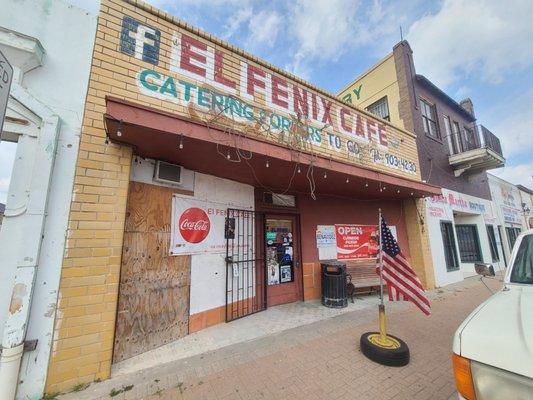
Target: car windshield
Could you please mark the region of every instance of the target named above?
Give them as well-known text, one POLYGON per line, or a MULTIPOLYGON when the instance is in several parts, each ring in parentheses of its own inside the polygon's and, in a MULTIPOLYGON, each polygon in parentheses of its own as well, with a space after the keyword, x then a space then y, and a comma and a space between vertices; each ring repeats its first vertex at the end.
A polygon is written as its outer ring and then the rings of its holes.
POLYGON ((510 280, 512 283, 533 284, 533 235, 526 235, 522 240, 519 247, 513 267, 511 274, 510 280))

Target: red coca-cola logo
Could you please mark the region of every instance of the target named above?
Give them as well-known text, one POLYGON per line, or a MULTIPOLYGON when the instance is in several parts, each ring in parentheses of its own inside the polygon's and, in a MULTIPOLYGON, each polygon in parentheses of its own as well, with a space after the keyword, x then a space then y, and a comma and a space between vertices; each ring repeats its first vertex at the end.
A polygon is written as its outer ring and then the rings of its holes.
POLYGON ((204 210, 196 207, 192 207, 184 211, 179 220, 179 228, 182 236, 188 243, 200 243, 206 238, 210 230, 210 221, 208 216, 204 210))

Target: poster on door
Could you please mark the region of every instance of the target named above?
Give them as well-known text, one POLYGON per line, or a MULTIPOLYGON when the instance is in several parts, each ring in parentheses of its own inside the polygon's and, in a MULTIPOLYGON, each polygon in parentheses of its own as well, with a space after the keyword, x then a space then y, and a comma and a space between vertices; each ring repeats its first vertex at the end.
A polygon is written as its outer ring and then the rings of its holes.
POLYGON ((379 234, 377 225, 363 225, 346 224, 342 225, 335 225, 335 230, 337 250, 337 260, 349 260, 371 258, 376 258, 379 250, 379 234))
POLYGON ((225 236, 230 237, 234 236, 235 224, 226 224, 227 204, 212 202, 174 195, 172 201, 171 240, 170 255, 200 254, 203 253, 224 253, 226 250, 226 241, 225 236))

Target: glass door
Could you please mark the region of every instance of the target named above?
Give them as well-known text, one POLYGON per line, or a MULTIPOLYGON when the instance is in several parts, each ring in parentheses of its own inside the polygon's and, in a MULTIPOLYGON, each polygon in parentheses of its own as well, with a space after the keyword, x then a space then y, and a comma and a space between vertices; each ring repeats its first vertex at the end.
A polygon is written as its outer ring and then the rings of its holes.
POLYGON ((265 259, 267 294, 267 305, 270 306, 293 302, 301 299, 301 272, 299 256, 299 240, 296 228, 296 218, 292 216, 279 216, 281 217, 267 215, 265 222, 265 259))

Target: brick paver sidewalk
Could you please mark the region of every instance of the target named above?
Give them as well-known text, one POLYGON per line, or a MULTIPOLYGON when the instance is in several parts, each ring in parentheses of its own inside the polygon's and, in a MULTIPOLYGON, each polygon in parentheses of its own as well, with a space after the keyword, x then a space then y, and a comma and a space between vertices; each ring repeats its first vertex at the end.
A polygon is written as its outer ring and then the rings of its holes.
MULTIPOLYGON (((414 306, 396 308, 394 304, 389 306, 388 321, 389 331, 405 340, 411 349, 411 364, 401 368, 384 367, 367 360, 360 352, 358 343, 361 333, 378 328, 376 322, 370 322, 377 314, 377 309, 348 313, 337 317, 292 329, 260 339, 230 346, 174 363, 169 367, 168 375, 152 379, 149 385, 130 385, 114 389, 112 398, 163 400, 200 399, 204 400, 249 399, 351 399, 429 399, 433 400, 454 398, 455 391, 450 361, 451 348, 454 331, 467 315, 491 294, 475 277, 432 294, 432 316, 426 317, 414 306)), ((488 285, 497 289, 499 282, 491 281, 488 285)))

